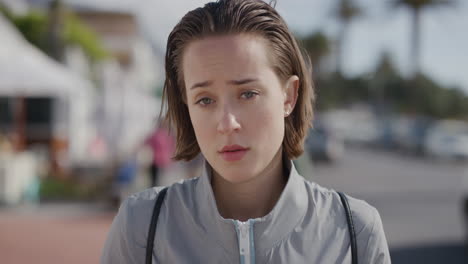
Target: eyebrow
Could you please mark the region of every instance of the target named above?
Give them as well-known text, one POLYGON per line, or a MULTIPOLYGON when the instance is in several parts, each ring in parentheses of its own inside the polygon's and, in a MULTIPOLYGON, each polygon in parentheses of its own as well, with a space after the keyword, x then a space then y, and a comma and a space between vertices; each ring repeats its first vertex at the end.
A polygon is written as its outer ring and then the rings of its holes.
POLYGON ((212 83, 212 81, 206 81, 202 82, 196 83, 195 84, 191 86, 190 90, 197 88, 201 88, 210 86, 212 83))
MULTIPOLYGON (((227 81, 228 84, 235 85, 241 85, 249 83, 258 81, 258 79, 254 78, 247 78, 245 79, 235 80, 231 80, 227 81)), ((211 81, 203 81, 205 82, 194 83, 196 84, 192 85, 190 89, 192 90, 193 89, 207 87, 211 85, 212 85, 213 82, 211 81)))
POLYGON ((245 78, 247 79, 235 80, 231 80, 227 82, 228 84, 237 85, 241 85, 249 83, 258 81, 258 79, 254 78, 245 78))

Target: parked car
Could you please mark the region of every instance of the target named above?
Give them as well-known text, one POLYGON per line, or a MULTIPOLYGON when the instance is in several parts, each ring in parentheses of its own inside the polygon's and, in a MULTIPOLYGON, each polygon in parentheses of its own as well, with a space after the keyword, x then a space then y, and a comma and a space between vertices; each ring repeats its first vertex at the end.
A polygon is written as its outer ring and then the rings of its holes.
POLYGON ((340 137, 346 144, 360 146, 374 146, 380 137, 379 124, 373 112, 366 108, 359 108, 353 109, 332 110, 322 114, 322 119, 327 125, 327 127, 333 131, 335 135, 340 137))
POLYGON ((461 121, 445 120, 439 122, 430 129, 425 140, 425 153, 432 157, 447 159, 459 159, 468 160, 468 123, 461 121))
POLYGON ((425 155, 425 140, 430 129, 432 126, 433 122, 432 118, 420 116, 412 117, 402 116, 394 120, 393 125, 395 146, 403 153, 418 155, 425 155))
POLYGON ((315 120, 313 128, 309 132, 305 145, 306 150, 309 154, 312 160, 321 161, 333 162, 338 160, 342 156, 344 148, 343 140, 342 140, 321 122, 319 120, 315 120))

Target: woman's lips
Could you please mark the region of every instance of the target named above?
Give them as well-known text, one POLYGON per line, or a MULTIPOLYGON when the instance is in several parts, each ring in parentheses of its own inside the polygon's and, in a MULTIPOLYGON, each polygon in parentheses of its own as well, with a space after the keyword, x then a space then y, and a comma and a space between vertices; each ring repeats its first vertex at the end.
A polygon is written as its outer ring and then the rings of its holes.
POLYGON ((242 159, 249 149, 241 146, 235 145, 231 146, 226 146, 219 152, 225 161, 237 161, 242 159))
POLYGON ((246 153, 247 153, 248 149, 241 149, 243 150, 229 151, 222 152, 219 154, 221 154, 224 160, 229 161, 237 161, 242 159, 246 153))

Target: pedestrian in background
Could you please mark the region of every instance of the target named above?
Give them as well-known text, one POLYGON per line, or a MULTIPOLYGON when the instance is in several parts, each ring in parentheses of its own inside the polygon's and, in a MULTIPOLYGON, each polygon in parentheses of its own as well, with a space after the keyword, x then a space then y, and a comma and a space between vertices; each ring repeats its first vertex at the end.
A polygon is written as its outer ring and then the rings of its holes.
POLYGON ((153 158, 149 170, 150 181, 150 186, 153 187, 157 185, 161 171, 169 167, 172 163, 171 159, 174 152, 174 140, 166 124, 163 122, 157 125, 156 127, 147 139, 146 144, 151 150, 153 158))
POLYGON ((113 183, 112 204, 115 208, 116 207, 120 206, 122 199, 125 199, 131 187, 135 180, 137 174, 138 168, 136 157, 133 155, 125 155, 123 159, 118 163, 113 183))
POLYGON ((307 181, 298 174, 292 161, 303 152, 304 139, 312 121, 314 97, 310 71, 297 43, 284 21, 272 6, 260 0, 219 0, 187 13, 169 35, 166 53, 166 79, 164 89, 164 101, 167 105, 167 119, 176 130, 175 160, 191 160, 201 152, 206 160, 202 176, 163 188, 152 188, 131 196, 123 204, 114 220, 103 251, 101 263, 165 263, 325 263, 390 263, 388 248, 380 217, 376 209, 365 202, 307 181))

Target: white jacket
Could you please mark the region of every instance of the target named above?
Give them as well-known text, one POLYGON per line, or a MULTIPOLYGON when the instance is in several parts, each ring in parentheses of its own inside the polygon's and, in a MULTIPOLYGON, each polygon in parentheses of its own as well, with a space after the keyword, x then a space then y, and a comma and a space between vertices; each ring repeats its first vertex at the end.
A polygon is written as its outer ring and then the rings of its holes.
MULTIPOLYGON (((288 181, 276 205, 269 214, 261 218, 251 219, 243 223, 235 220, 223 218, 218 212, 210 182, 211 168, 207 164, 201 177, 173 184, 168 190, 159 215, 153 250, 153 263, 231 263, 240 264, 269 263, 292 263, 297 264, 308 263, 351 263, 351 255, 349 233, 344 209, 339 196, 336 192, 307 181, 297 173, 292 162, 288 162, 290 174, 288 181)), ((112 225, 102 254, 101 263, 144 263, 148 231, 155 200, 161 188, 152 188, 131 196, 123 203, 112 225)), ((386 264, 391 262, 388 248, 380 217, 376 209, 363 201, 348 197, 353 217, 357 238, 359 264, 386 264)))

